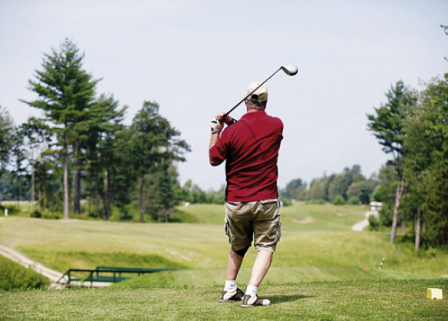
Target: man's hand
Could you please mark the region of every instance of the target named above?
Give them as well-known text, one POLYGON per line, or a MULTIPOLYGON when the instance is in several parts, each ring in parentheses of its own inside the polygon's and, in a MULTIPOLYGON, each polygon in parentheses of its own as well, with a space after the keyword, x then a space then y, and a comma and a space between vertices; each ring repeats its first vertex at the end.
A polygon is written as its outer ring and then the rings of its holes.
POLYGON ((219 114, 214 117, 222 123, 224 122, 226 125, 230 125, 237 122, 236 120, 231 117, 227 115, 224 120, 224 118, 225 112, 223 112, 219 114))
POLYGON ((214 134, 218 134, 222 131, 223 127, 223 123, 216 119, 212 119, 210 125, 211 129, 211 133, 214 134))

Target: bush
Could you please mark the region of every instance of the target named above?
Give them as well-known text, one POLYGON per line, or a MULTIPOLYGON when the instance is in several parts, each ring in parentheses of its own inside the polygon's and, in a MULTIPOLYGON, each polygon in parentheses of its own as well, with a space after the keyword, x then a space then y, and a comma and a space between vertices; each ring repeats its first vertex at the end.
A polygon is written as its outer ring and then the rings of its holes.
POLYGON ((41 218, 42 216, 41 212, 38 210, 37 209, 33 210, 30 214, 30 217, 33 218, 41 218))
POLYGON ((345 205, 346 203, 344 199, 341 195, 337 195, 333 201, 333 205, 345 205))
POLYGON ((352 197, 348 200, 348 204, 353 205, 360 205, 361 203, 358 197, 352 197))
POLYGON ((291 200, 286 198, 279 198, 279 200, 284 207, 289 206, 293 205, 292 204, 291 200))
POLYGON ((369 223, 372 230, 378 230, 379 226, 379 222, 377 218, 374 215, 370 215, 368 218, 369 223))
POLYGON ((44 277, 33 270, 24 267, 0 255, 0 290, 9 290, 15 288, 43 288, 48 287, 49 281, 44 277))
POLYGON ((311 204, 324 205, 327 203, 323 200, 308 200, 304 203, 307 204, 311 204))
POLYGON ((8 211, 8 215, 12 215, 15 214, 20 213, 20 209, 19 206, 10 204, 12 205, 0 205, 0 208, 1 214, 4 214, 5 209, 9 210, 8 211))
POLYGON ((45 212, 42 214, 42 218, 47 219, 60 219, 64 216, 63 215, 62 213, 52 212, 45 212))
POLYGON ((392 227, 393 213, 393 209, 392 205, 387 203, 383 203, 382 209, 379 211, 380 217, 380 221, 382 226, 392 227))

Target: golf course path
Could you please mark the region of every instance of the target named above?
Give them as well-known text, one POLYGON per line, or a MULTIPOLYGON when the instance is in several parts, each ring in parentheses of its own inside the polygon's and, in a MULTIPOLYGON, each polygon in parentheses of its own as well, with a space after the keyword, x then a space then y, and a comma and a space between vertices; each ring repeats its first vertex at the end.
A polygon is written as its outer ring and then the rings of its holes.
POLYGON ((51 282, 55 282, 59 280, 63 275, 62 273, 53 270, 46 267, 39 263, 33 261, 27 257, 15 250, 5 246, 0 245, 0 254, 13 261, 27 268, 32 268, 33 270, 49 279, 51 282))
MULTIPOLYGON (((0 254, 9 259, 27 268, 31 268, 38 273, 49 279, 53 283, 57 282, 64 275, 57 271, 51 269, 39 263, 34 261, 15 250, 0 244, 0 254)), ((97 287, 108 286, 113 283, 103 283, 93 282, 92 286, 91 282, 72 282, 69 284, 77 285, 97 287)), ((62 279, 61 282, 65 284, 65 279, 62 279)))
POLYGON ((360 232, 369 225, 369 222, 367 218, 355 224, 350 228, 354 231, 358 231, 360 232))

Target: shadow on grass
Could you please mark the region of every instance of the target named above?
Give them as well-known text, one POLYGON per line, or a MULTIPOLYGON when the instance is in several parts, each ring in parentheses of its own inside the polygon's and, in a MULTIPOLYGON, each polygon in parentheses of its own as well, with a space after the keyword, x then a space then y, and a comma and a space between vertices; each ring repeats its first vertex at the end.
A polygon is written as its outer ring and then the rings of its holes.
POLYGON ((302 299, 311 298, 315 296, 297 295, 275 295, 273 296, 269 296, 269 300, 270 300, 272 304, 275 304, 287 302, 293 302, 302 299))

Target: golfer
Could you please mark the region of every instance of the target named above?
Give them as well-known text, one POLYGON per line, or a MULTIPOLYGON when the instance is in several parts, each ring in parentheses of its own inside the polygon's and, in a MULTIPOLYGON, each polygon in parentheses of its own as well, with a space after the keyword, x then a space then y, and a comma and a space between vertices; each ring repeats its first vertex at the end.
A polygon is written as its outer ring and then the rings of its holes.
MULTIPOLYGON (((270 305, 270 301, 259 297, 256 292, 271 264, 273 255, 281 236, 280 205, 278 200, 277 183, 278 174, 277 167, 278 154, 282 138, 283 124, 280 119, 267 115, 265 111, 268 96, 267 87, 263 85, 245 100, 247 112, 238 122, 228 116, 224 119, 225 113, 218 114, 211 122, 211 138, 209 150, 210 165, 218 166, 226 159, 226 176, 225 231, 231 245, 231 250, 228 257, 226 282, 220 298, 221 303, 227 302, 242 301, 242 307, 249 307, 270 305), (253 240, 257 255, 252 269, 250 281, 245 293, 237 287, 236 279, 244 257, 253 240), (225 122, 228 126, 221 134, 225 122)), ((247 90, 247 95, 251 93, 260 83, 252 83, 247 90)))

